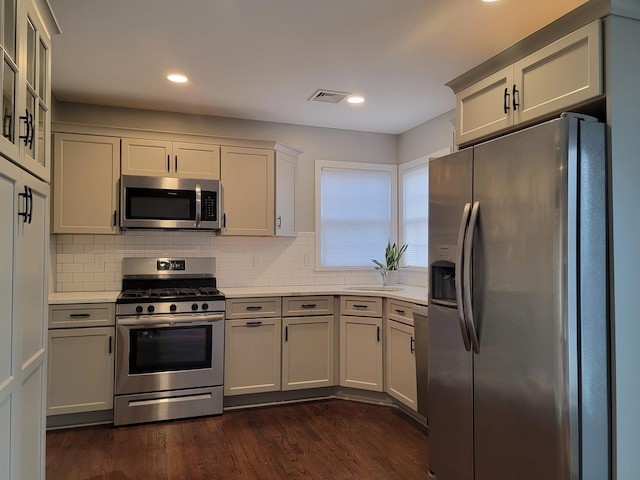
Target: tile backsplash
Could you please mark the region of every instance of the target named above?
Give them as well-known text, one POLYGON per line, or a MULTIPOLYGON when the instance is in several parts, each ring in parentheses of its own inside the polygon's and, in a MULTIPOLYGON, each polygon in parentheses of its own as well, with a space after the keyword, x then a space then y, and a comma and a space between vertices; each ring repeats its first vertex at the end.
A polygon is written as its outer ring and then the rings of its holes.
MULTIPOLYGON (((274 237, 226 237, 214 235, 210 232, 188 232, 128 231, 121 235, 73 235, 63 234, 51 236, 51 290, 57 292, 90 291, 117 291, 121 289, 121 266, 123 257, 156 256, 161 257, 187 257, 210 256, 216 257, 216 275, 219 287, 252 287, 345 284, 381 284, 380 274, 372 268, 368 270, 343 270, 315 271, 315 232, 300 232, 296 238, 274 237)), ((426 287, 427 281, 425 272, 400 270, 399 283, 426 287)))

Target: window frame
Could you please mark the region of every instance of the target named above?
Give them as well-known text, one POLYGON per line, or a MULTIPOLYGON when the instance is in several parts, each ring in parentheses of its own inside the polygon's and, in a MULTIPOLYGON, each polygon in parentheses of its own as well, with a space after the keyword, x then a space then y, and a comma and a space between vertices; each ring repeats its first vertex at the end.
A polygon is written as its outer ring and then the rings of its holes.
MULTIPOLYGON (((408 171, 425 166, 427 166, 431 160, 451 153, 451 147, 444 148, 402 164, 398 165, 398 189, 397 193, 398 203, 398 211, 397 220, 399 244, 402 244, 406 242, 404 231, 404 225, 405 221, 404 214, 405 210, 404 201, 404 174, 408 171)), ((429 262, 427 250, 427 266, 424 267, 420 266, 406 265, 404 255, 400 265, 403 270, 418 272, 427 272, 429 262)), ((427 223, 428 221, 428 213, 427 215, 427 223)))
MULTIPOLYGON (((390 242, 397 242, 398 222, 397 208, 398 202, 398 165, 386 164, 344 161, 326 160, 315 160, 315 167, 315 258, 315 271, 340 271, 349 270, 364 271, 373 270, 374 264, 372 263, 370 267, 366 266, 334 266, 326 267, 321 264, 321 177, 323 169, 330 169, 350 171, 369 171, 386 172, 390 174, 390 210, 391 214, 390 229, 390 242)), ((384 250, 380 253, 384 256, 384 250)))

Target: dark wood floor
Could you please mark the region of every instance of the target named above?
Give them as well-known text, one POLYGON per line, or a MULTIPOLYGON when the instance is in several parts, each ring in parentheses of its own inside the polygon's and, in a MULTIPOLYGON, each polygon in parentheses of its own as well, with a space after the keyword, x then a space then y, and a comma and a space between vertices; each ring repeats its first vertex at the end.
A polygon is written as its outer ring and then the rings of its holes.
POLYGON ((47 433, 46 480, 185 480, 212 479, 282 480, 286 479, 369 480, 408 480, 427 479, 428 451, 426 431, 421 425, 394 408, 341 400, 329 400, 227 412, 220 416, 117 428, 104 426, 54 431, 47 433))

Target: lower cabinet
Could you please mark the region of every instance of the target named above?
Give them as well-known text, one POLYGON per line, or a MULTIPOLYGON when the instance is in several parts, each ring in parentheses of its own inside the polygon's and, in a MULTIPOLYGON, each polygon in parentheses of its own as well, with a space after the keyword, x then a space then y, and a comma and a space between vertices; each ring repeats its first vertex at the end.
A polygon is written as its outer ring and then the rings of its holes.
POLYGON ((281 386, 281 327, 282 303, 280 297, 269 297, 265 298, 247 298, 227 299, 226 304, 225 337, 224 396, 279 391, 281 386))
POLYGON ((333 297, 323 296, 321 297, 285 297, 283 301, 283 314, 282 373, 282 390, 295 390, 330 386, 334 386, 334 349, 335 339, 334 330, 333 297))
POLYGON ((414 327, 389 319, 386 326, 386 368, 387 392, 393 397, 414 410, 417 410, 417 381, 416 372, 414 327))
POLYGON ((47 415, 56 415, 105 410, 109 410, 113 408, 115 315, 113 304, 81 304, 77 305, 50 305, 48 344, 48 398, 47 415))
POLYGON ((280 390, 281 382, 281 372, 280 368, 281 358, 281 317, 275 318, 256 318, 231 320, 227 319, 225 323, 225 368, 224 395, 235 395, 276 391, 280 390))
POLYGON ((340 385, 350 387, 383 392, 383 354, 382 331, 382 299, 369 297, 355 297, 343 296, 340 303, 341 313, 355 313, 351 315, 340 315, 340 385), (354 315, 358 312, 358 316, 354 315))

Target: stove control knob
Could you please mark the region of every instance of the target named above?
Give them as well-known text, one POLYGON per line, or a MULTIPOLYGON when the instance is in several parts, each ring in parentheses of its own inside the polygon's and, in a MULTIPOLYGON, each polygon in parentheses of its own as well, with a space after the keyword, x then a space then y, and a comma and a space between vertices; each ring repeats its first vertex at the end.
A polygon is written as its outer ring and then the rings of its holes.
POLYGON ((202 310, 208 310, 209 306, 207 303, 203 303, 202 306, 202 310))
POLYGON ((195 302, 193 305, 192 303, 191 309, 194 311, 198 310, 198 306, 195 302))
POLYGON ((153 305, 149 305, 147 308, 147 310, 149 313, 153 313, 155 309, 153 305))
POLYGON ((136 313, 142 313, 143 309, 143 307, 139 305, 135 308, 136 313))
POLYGON ((177 310, 177 306, 175 304, 171 304, 170 306, 170 310, 171 312, 175 312, 177 310))

